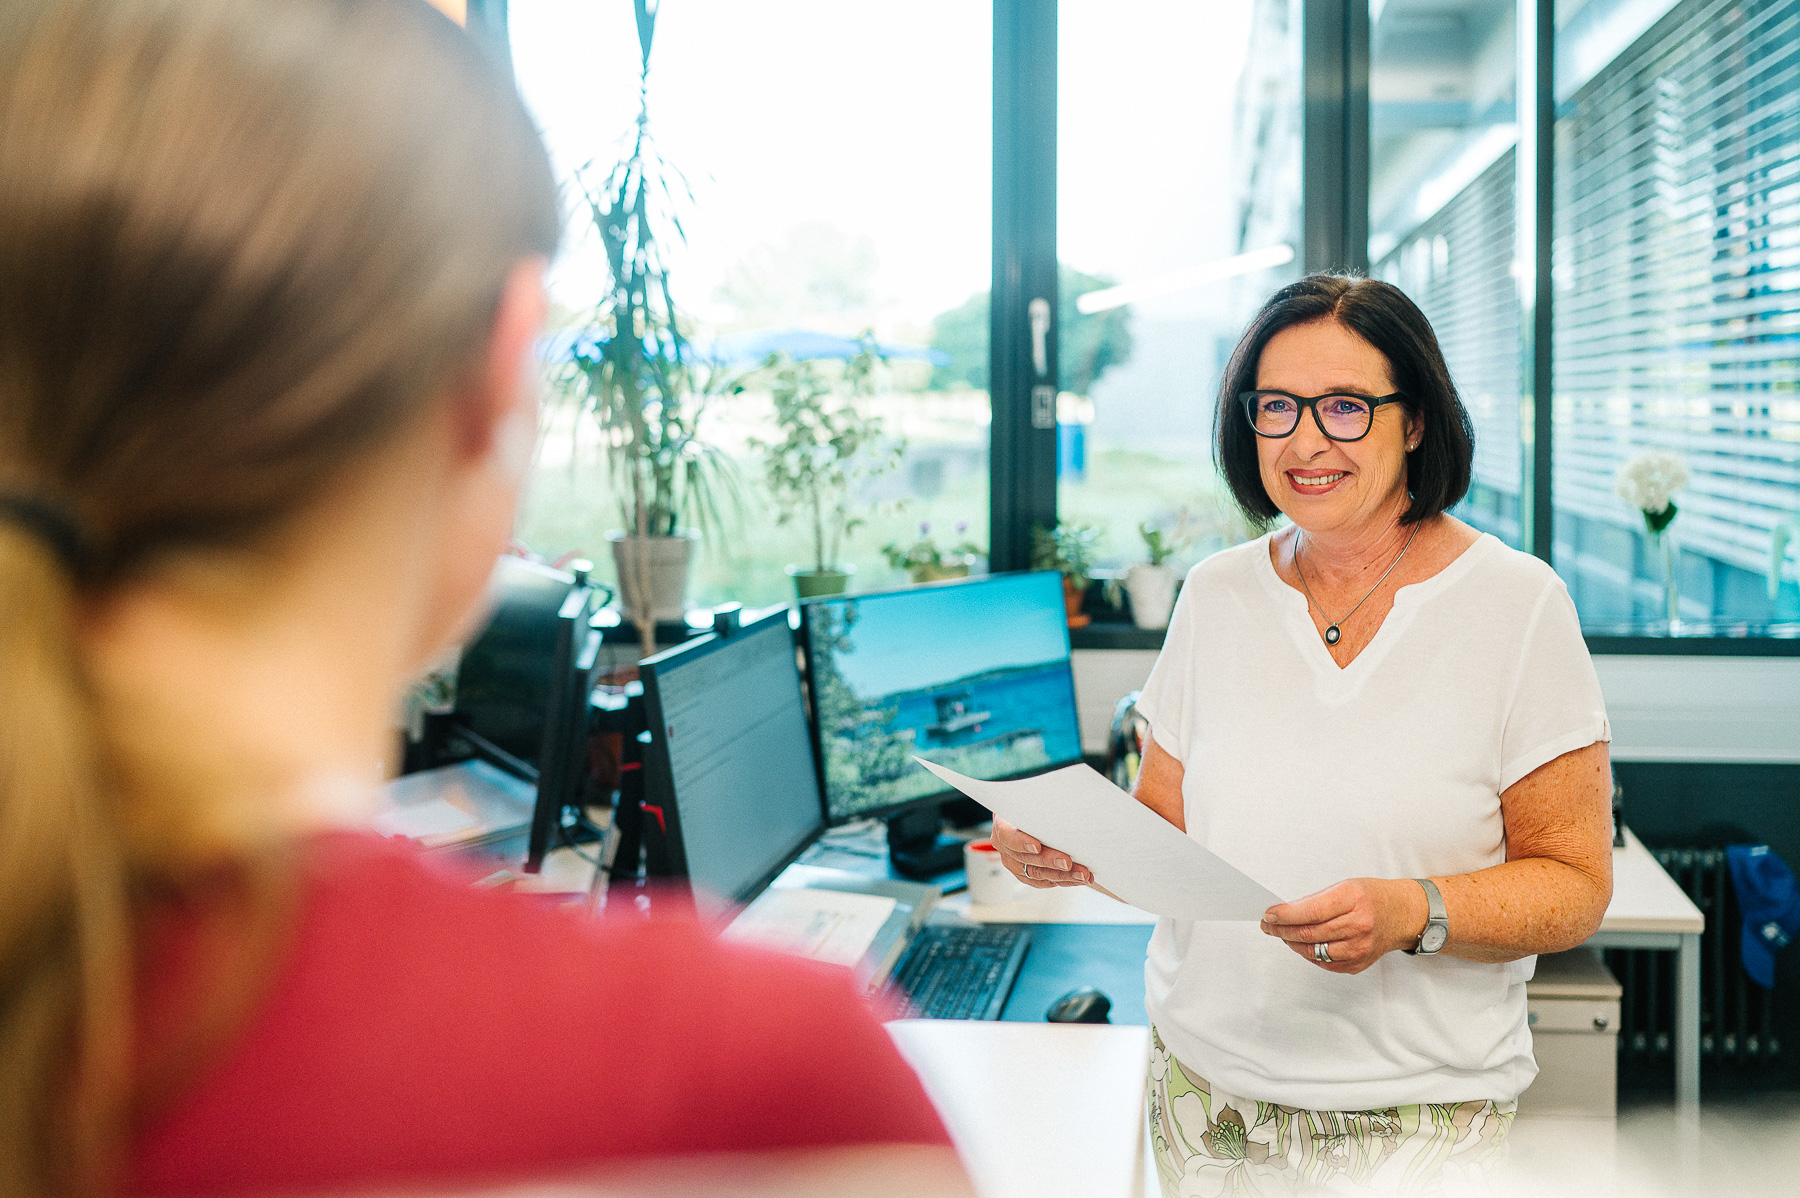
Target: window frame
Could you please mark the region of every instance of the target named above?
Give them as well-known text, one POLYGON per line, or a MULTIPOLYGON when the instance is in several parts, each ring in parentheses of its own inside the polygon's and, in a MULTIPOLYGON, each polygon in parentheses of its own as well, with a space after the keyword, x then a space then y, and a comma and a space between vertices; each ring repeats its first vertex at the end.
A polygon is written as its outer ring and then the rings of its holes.
MULTIPOLYGON (((994 571, 1028 569, 1032 525, 1053 525, 1057 518, 1056 388, 1057 366, 1057 0, 993 0, 993 216, 990 321, 990 566, 994 571), (1041 354, 1034 343, 1030 307, 1041 299, 1051 314, 1041 354)), ((1517 261, 1532 264, 1520 277, 1521 540, 1525 549, 1554 566, 1551 261, 1555 173, 1555 0, 1515 0, 1518 37, 1517 261)), ((1302 261, 1309 272, 1328 268, 1367 272, 1371 35, 1368 0, 1302 0, 1302 261)), ((1633 630, 1587 632, 1588 647, 1595 653, 1800 656, 1800 623, 1754 633, 1749 625, 1723 622, 1724 631, 1662 635, 1633 630)), ((510 67, 506 0, 469 0, 469 28, 510 67)), ((1151 648, 1161 646, 1161 633, 1102 627, 1076 631, 1076 647, 1151 648)))

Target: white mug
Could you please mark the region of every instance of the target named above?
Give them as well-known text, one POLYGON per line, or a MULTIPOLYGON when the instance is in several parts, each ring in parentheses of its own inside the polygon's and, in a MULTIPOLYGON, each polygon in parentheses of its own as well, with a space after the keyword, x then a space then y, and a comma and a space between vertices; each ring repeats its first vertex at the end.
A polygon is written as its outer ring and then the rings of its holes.
POLYGON ((1026 889, 1007 869, 998 850, 991 841, 986 839, 966 842, 964 846, 965 869, 970 896, 973 902, 985 904, 998 904, 1014 901, 1024 896, 1026 889))

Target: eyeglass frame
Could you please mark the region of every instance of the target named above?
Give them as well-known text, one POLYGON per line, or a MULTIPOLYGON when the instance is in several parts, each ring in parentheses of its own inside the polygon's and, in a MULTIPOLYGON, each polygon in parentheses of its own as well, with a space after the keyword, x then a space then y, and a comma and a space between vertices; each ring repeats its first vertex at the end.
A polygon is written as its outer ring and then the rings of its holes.
POLYGON ((1297 432, 1301 419, 1307 410, 1311 411, 1317 428, 1327 439, 1340 443, 1354 443, 1366 438, 1372 431, 1377 410, 1381 405, 1404 402, 1404 393, 1396 392, 1377 397, 1348 391, 1334 391, 1308 398, 1276 389, 1259 388, 1238 393, 1238 399, 1254 434, 1265 439, 1283 439, 1297 432), (1334 436, 1325 427, 1315 405, 1322 400, 1335 397, 1358 399, 1371 405, 1368 427, 1358 437, 1346 438, 1334 436), (1294 401, 1302 408, 1296 415, 1294 426, 1285 433, 1265 433, 1256 426, 1251 404, 1254 397, 1260 395, 1279 395, 1294 401))

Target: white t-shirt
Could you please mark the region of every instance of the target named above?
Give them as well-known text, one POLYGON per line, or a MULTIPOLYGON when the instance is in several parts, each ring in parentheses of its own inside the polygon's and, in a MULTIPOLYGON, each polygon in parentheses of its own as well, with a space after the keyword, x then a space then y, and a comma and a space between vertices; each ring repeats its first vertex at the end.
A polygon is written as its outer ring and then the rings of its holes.
MULTIPOLYGON (((1543 763, 1611 736, 1600 690, 1566 587, 1548 565, 1485 534, 1437 576, 1400 589, 1376 637, 1345 669, 1336 666, 1308 614, 1306 598, 1275 574, 1267 536, 1207 558, 1187 576, 1164 646, 1138 703, 1158 744, 1181 762, 1187 833, 1288 901, 1355 877, 1406 878, 1463 874, 1505 861, 1501 793, 1543 763)), ((1173 1056, 1228 1094, 1315 1110, 1363 1110, 1418 1103, 1514 1099, 1536 1076, 1524 995, 1536 958, 1504 965, 1392 952, 1355 977, 1321 971, 1251 923, 1160 920, 1149 945, 1147 1010, 1173 1056)))

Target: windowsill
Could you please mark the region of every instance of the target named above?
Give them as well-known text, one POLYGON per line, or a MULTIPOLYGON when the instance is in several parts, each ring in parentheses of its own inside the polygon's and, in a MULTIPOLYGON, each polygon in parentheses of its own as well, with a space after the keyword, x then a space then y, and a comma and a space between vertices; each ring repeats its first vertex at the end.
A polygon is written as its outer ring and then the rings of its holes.
MULTIPOLYGON (((1792 622, 1768 624, 1685 622, 1676 636, 1660 625, 1608 625, 1583 628, 1591 654, 1638 655, 1800 656, 1800 623, 1792 622)), ((1124 622, 1096 622, 1070 631, 1071 648, 1078 650, 1161 650, 1164 631, 1142 629, 1124 622)))
POLYGON ((1069 633, 1072 649, 1135 650, 1161 650, 1164 638, 1164 629, 1142 629, 1128 622, 1096 622, 1078 628, 1070 628, 1069 633))

